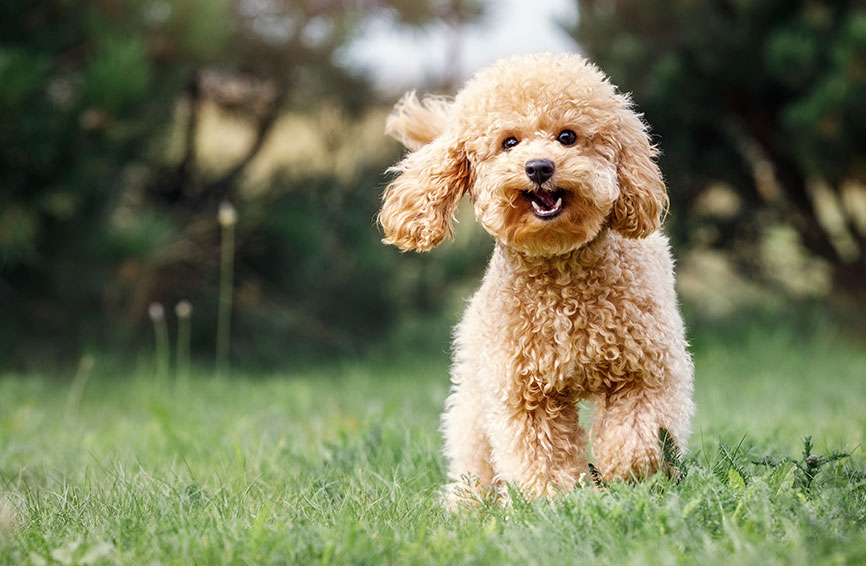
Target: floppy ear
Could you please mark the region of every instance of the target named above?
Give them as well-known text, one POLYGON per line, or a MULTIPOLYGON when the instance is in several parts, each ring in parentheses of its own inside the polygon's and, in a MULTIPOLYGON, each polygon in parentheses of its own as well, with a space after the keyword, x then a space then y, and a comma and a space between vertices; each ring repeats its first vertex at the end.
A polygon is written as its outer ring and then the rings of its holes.
POLYGON ((414 151, 429 143, 446 129, 450 113, 451 101, 445 97, 428 95, 423 100, 419 100, 414 91, 408 91, 398 102, 386 120, 385 133, 403 144, 407 149, 414 151))
POLYGON ((400 173, 386 188, 383 198, 383 206, 377 218, 385 233, 383 242, 394 245, 404 251, 410 250, 427 251, 438 245, 446 236, 451 238, 453 215, 458 203, 471 184, 471 169, 462 146, 452 134, 446 132, 408 155, 388 171, 400 173))
POLYGON ((617 138, 620 148, 619 160, 617 166, 620 195, 614 204, 611 216, 611 225, 627 238, 641 238, 649 235, 661 227, 660 213, 667 208, 669 202, 664 182, 659 168, 654 159, 657 155, 657 149, 651 145, 646 126, 638 115, 630 109, 630 100, 624 99, 625 105, 619 112, 620 122, 617 138))

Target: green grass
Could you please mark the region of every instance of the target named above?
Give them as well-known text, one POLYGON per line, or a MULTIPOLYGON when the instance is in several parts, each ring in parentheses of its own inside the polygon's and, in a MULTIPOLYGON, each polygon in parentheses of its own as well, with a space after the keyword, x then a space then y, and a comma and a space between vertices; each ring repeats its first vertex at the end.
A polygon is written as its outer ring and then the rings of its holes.
POLYGON ((145 373, 116 375, 97 364, 78 401, 69 376, 6 375, 0 378, 0 564, 565 564, 866 564, 866 469, 861 444, 866 436, 866 351, 819 321, 803 332, 766 316, 747 324, 701 325, 695 336, 698 415, 680 483, 659 476, 643 484, 582 488, 557 501, 530 504, 517 497, 511 509, 483 508, 454 517, 441 510, 436 495, 445 474, 437 425, 447 387, 447 358, 344 363, 275 376, 237 375, 222 380, 199 374, 180 382, 155 379, 145 373), (851 454, 831 461, 803 455, 805 436, 812 434, 814 455, 851 454))

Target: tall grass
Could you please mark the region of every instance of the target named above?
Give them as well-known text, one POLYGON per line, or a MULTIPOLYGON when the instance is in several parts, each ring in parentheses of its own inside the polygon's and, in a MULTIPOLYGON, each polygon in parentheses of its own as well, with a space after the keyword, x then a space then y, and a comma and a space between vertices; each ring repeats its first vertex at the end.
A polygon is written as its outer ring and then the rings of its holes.
POLYGON ((484 507, 452 517, 440 508, 437 490, 445 478, 437 424, 447 386, 447 359, 443 356, 331 364, 285 375, 238 375, 230 380, 193 372, 185 382, 153 379, 149 374, 111 375, 97 361, 75 412, 64 412, 68 383, 55 377, 6 375, 0 378, 0 564, 364 564, 631 564, 866 564, 866 460, 859 445, 866 436, 866 352, 825 326, 803 333, 770 321, 731 325, 695 336, 698 414, 690 450, 675 463, 682 471, 679 482, 659 476, 639 485, 585 486, 553 502, 526 502, 516 492, 512 508, 484 507))

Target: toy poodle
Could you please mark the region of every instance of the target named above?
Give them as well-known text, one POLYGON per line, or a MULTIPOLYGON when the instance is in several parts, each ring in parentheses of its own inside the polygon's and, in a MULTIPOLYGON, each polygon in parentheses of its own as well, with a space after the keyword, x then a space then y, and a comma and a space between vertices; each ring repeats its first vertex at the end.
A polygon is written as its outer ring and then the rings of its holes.
POLYGON ((512 56, 477 73, 452 100, 405 95, 388 118, 386 132, 411 150, 390 172, 397 174, 386 189, 378 218, 388 242, 403 250, 427 251, 451 235, 454 210, 467 195, 481 224, 495 239, 495 248, 479 290, 475 293, 454 333, 452 386, 441 421, 450 482, 444 490, 449 507, 487 496, 507 498, 510 484, 530 497, 548 497, 571 490, 588 470, 585 433, 579 422, 578 401, 593 400, 597 406, 589 435, 595 469, 603 480, 640 480, 666 466, 658 435, 664 430, 681 450, 685 446, 694 409, 692 398, 693 369, 674 288, 673 263, 667 239, 658 229, 669 199, 646 127, 627 95, 620 93, 597 67, 577 54, 512 56))

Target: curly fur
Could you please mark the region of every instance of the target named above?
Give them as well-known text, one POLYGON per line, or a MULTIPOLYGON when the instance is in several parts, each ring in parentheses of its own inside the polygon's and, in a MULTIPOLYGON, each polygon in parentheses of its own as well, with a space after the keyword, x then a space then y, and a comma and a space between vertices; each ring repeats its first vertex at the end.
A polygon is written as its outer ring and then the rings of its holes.
POLYGON ((598 404, 590 435, 595 464, 604 479, 640 479, 660 469, 659 428, 665 428, 681 448, 686 443, 692 413, 692 367, 674 289, 673 264, 666 237, 660 231, 660 215, 669 202, 646 127, 627 96, 619 93, 600 70, 580 56, 543 54, 508 58, 476 74, 452 102, 439 98, 420 100, 411 92, 401 100, 388 122, 387 132, 412 150, 392 171, 398 174, 386 190, 379 218, 387 242, 405 250, 427 251, 451 235, 452 217, 460 199, 468 193, 478 220, 497 241, 484 279, 455 331, 451 390, 442 419, 450 481, 446 493, 450 507, 511 482, 533 496, 547 496, 571 489, 586 471, 586 435, 579 423, 577 401, 589 398, 598 404), (551 219, 534 214, 527 193, 555 189, 564 201, 563 211, 551 219), (555 164, 554 175, 540 186, 530 180, 525 169, 531 159, 548 159, 555 164), (566 128, 578 134, 574 145, 563 145, 556 138, 566 128), (502 141, 513 136, 520 142, 506 151, 502 141))

